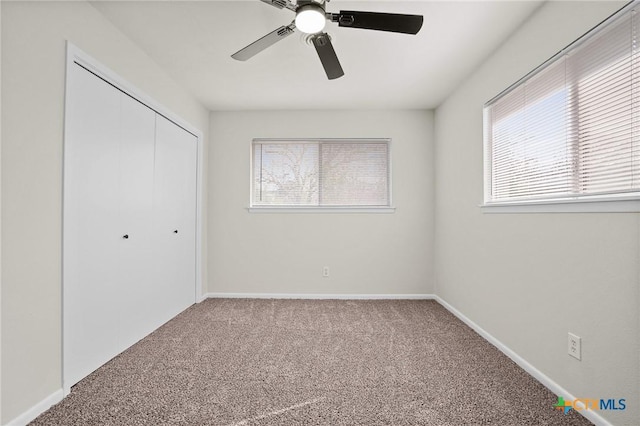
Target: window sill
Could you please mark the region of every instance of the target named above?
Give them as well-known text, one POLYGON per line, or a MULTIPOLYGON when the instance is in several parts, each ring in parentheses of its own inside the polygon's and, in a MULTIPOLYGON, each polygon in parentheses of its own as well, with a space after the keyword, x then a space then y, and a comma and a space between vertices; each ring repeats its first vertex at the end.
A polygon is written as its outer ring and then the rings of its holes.
POLYGON ((484 204, 480 205, 482 213, 493 214, 541 213, 633 213, 640 212, 640 199, 635 198, 605 199, 563 200, 552 200, 533 202, 523 202, 501 203, 484 204))
POLYGON ((350 213, 383 214, 395 213, 395 207, 314 207, 302 207, 298 206, 288 207, 255 206, 247 208, 249 213, 350 213))

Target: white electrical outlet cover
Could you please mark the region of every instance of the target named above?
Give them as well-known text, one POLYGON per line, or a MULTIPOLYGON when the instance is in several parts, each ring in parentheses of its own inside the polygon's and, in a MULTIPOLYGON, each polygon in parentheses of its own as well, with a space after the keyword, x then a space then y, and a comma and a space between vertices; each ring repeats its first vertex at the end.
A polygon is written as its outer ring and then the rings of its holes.
POLYGON ((576 359, 581 360, 581 337, 571 333, 568 333, 568 354, 576 359))

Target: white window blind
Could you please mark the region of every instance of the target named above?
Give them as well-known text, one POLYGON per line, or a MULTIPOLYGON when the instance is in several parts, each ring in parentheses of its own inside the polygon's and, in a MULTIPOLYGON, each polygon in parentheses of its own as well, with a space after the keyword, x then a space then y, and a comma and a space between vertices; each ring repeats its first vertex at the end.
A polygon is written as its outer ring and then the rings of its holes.
POLYGON ((640 58, 637 44, 640 26, 633 3, 601 24, 503 93, 485 105, 485 204, 553 200, 618 199, 623 195, 640 197, 640 58))
POLYGON ((329 140, 277 141, 255 139, 252 144, 252 173, 251 206, 303 207, 390 207, 390 183, 389 140, 329 140))

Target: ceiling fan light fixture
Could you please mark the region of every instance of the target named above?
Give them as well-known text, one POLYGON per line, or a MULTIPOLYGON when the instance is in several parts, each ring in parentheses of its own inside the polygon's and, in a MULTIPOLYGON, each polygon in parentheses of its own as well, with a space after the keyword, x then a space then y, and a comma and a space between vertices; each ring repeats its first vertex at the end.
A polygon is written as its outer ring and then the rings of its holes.
POLYGON ((318 33, 324 29, 326 22, 325 12, 321 7, 314 5, 307 5, 299 8, 297 11, 295 21, 296 28, 303 33, 312 34, 318 33))

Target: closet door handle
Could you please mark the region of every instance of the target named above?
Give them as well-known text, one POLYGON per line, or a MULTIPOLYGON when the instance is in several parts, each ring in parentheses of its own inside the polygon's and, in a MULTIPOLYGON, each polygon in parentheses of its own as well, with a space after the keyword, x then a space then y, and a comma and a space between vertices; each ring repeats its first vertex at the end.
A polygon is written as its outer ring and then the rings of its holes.
POLYGON ((178 230, 174 230, 173 233, 177 234, 178 232, 178 230))
POLYGON ((129 236, 130 235, 126 234, 121 238, 126 239, 130 238, 129 237, 129 236))

